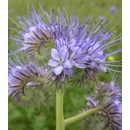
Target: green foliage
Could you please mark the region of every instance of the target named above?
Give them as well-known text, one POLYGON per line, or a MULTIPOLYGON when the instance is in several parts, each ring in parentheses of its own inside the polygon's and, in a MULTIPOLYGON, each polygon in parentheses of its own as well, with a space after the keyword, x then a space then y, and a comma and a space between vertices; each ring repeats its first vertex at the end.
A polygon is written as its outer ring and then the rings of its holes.
MULTIPOLYGON (((111 21, 111 27, 115 26, 114 30, 117 32, 113 35, 117 35, 121 34, 122 29, 121 26, 122 18, 121 13, 122 9, 121 4, 121 0, 106 0, 108 1, 100 0, 101 1, 93 0, 45 0, 42 2, 43 8, 44 10, 49 12, 52 8, 56 12, 57 12, 57 8, 58 6, 61 10, 64 6, 66 10, 68 14, 68 15, 73 14, 76 12, 76 14, 79 18, 81 22, 90 15, 94 16, 92 22, 97 21, 99 16, 104 16, 106 19, 106 21, 111 21), (116 12, 112 14, 109 12, 109 8, 114 5, 118 7, 116 12)), ((9 99, 9 130, 54 130, 55 128, 55 96, 54 98, 51 105, 46 105, 39 109, 33 108, 24 109, 20 107, 15 104, 9 99)), ((64 97, 64 108, 65 118, 67 118, 76 115, 76 114, 80 109, 85 107, 86 103, 85 95, 89 94, 89 91, 79 88, 74 84, 75 85, 66 90, 64 97)), ((16 21, 16 17, 20 16, 21 15, 27 16, 27 7, 29 4, 30 10, 32 6, 33 3, 37 12, 40 12, 40 9, 38 5, 38 1, 34 0, 9 0, 9 17, 10 17, 16 21)), ((104 73, 99 75, 99 79, 102 81, 110 81, 111 79, 110 75, 104 73)), ((80 124, 77 123, 67 126, 66 130, 80 130, 79 125, 80 124)), ((9 41, 9 50, 13 48, 14 47, 13 42, 14 41, 9 41)), ((9 19, 9 27, 16 27, 13 22, 9 19)), ((115 59, 121 59, 121 54, 114 56, 115 59)), ((14 35, 15 32, 11 31, 9 31, 9 36, 14 35)), ((119 44, 118 47, 121 47, 121 44, 119 44)), ((120 74, 119 79, 122 78, 120 74)), ((113 50, 117 48, 112 48, 113 50)), ((111 49, 110 52, 112 51, 111 49)))
POLYGON ((86 117, 87 118, 85 118, 81 120, 81 125, 80 123, 81 130, 103 130, 105 127, 107 121, 104 119, 106 118, 104 118, 100 115, 97 113, 95 113, 91 115, 86 117))

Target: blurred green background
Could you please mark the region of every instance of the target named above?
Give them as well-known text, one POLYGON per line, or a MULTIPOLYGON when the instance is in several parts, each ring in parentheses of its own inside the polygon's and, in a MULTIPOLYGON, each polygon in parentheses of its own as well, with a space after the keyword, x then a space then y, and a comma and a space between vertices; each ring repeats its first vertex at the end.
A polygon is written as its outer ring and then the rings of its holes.
MULTIPOLYGON (((48 12, 52 9, 56 12, 58 6, 61 10, 64 6, 66 10, 68 14, 68 15, 73 14, 76 12, 76 14, 79 18, 80 22, 81 22, 90 15, 94 16, 92 21, 97 21, 100 17, 104 17, 107 21, 111 21, 111 26, 115 26, 116 31, 115 35, 118 35, 122 33, 122 1, 120 0, 40 0, 42 1, 34 0, 9 0, 8 10, 9 12, 9 17, 10 17, 15 20, 19 15, 27 16, 27 6, 31 7, 33 3, 37 12, 41 12, 39 7, 38 2, 42 2, 43 8, 44 10, 48 12), (116 6, 116 10, 112 12, 111 13, 110 9, 112 6, 116 6)), ((33 108, 24 109, 20 107, 15 105, 9 97, 9 119, 9 130, 55 130, 55 98, 51 105, 44 106, 44 107, 39 109, 33 108)), ((75 89, 74 87, 70 87, 70 88, 66 90, 64 97, 64 108, 65 118, 71 117, 72 116, 76 114, 80 109, 85 107, 86 103, 85 96, 88 93, 87 90, 82 89, 78 88, 75 85, 75 89)), ((111 78, 110 74, 106 73, 105 75, 104 73, 99 75, 100 80, 103 81, 109 81, 112 79, 111 78)), ((66 127, 66 130, 80 130, 79 125, 79 123, 75 123, 66 127)), ((15 27, 14 23, 10 20, 9 21, 9 27, 15 27)), ((112 57, 116 59, 121 59, 121 54, 119 54, 112 57)), ((14 32, 10 31, 9 32, 9 36, 14 35, 14 32)), ((115 49, 117 47, 121 47, 121 43, 119 45, 111 49, 115 49)), ((9 42, 9 49, 12 46, 10 40, 9 42)), ((121 78, 121 74, 119 74, 119 81, 121 78)))

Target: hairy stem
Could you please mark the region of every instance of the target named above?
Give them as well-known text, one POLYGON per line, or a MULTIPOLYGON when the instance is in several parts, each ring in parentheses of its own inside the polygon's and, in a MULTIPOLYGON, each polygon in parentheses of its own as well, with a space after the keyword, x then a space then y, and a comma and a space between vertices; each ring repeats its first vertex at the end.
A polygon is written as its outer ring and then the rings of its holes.
POLYGON ((64 130, 65 129, 64 122, 63 108, 63 90, 57 90, 56 93, 56 130, 64 130))
POLYGON ((80 114, 70 118, 64 120, 64 122, 65 126, 75 122, 93 113, 97 112, 102 108, 100 107, 96 107, 98 108, 94 108, 86 111, 80 114))

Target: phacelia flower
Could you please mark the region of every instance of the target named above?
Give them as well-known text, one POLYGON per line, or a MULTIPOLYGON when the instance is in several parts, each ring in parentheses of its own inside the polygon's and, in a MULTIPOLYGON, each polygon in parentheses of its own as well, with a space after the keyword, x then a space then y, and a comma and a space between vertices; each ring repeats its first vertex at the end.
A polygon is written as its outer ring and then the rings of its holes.
POLYGON ((33 82, 33 80, 35 85, 35 82, 41 82, 44 78, 44 76, 40 70, 41 69, 35 68, 37 67, 32 64, 29 64, 22 67, 20 66, 14 66, 16 67, 12 68, 11 73, 9 75, 9 96, 10 94, 14 96, 20 94, 18 93, 23 93, 24 95, 24 90, 25 84, 26 86, 29 82, 33 82))
POLYGON ((50 94, 50 92, 46 88, 46 84, 48 84, 49 85, 47 81, 46 81, 47 79, 50 83, 51 81, 51 79, 49 75, 49 71, 47 74, 46 71, 41 68, 36 66, 35 64, 31 63, 24 65, 16 65, 10 60, 9 62, 10 64, 9 68, 10 66, 8 81, 9 87, 8 85, 8 90, 9 96, 11 96, 16 103, 23 106, 27 106, 30 104, 31 107, 31 104, 35 106, 44 104, 48 99, 47 99, 50 94))
MULTIPOLYGON (((18 35, 14 37, 10 37, 10 39, 12 39, 16 41, 19 44, 20 48, 15 51, 14 51, 13 55, 14 54, 22 50, 24 50, 26 54, 29 59, 34 59, 37 54, 40 54, 41 49, 42 50, 45 43, 47 44, 52 43, 52 40, 51 31, 47 24, 47 23, 44 22, 40 16, 36 13, 35 9, 31 10, 31 16, 30 18, 22 16, 18 19, 18 24, 14 21, 11 19, 21 30, 22 31, 19 31, 13 28, 10 28, 16 31, 18 34, 18 35), (22 49, 21 47, 22 44, 22 49)), ((44 13, 43 15, 45 15, 44 13)))
POLYGON ((105 124, 104 129, 113 130, 121 130, 122 128, 122 104, 120 100, 121 94, 119 87, 116 85, 114 85, 114 81, 110 81, 112 82, 109 84, 103 83, 99 84, 95 91, 93 95, 93 97, 89 97, 85 98, 87 99, 87 108, 89 109, 94 108, 98 106, 101 106, 102 107, 101 111, 99 111, 100 116, 102 116, 103 117, 105 122, 104 122, 105 124))
MULTIPOLYGON (((119 39, 120 36, 117 37, 112 40, 110 40, 112 36, 112 33, 108 32, 102 32, 105 30, 106 26, 103 29, 102 25, 99 24, 101 23, 97 23, 88 33, 86 30, 89 25, 84 26, 82 25, 77 28, 71 37, 69 32, 67 33, 59 33, 58 38, 54 39, 54 43, 56 50, 61 50, 59 49, 64 47, 62 46, 66 46, 68 53, 67 51, 67 56, 69 53, 69 60, 71 63, 73 67, 74 68, 71 67, 75 73, 75 71, 76 68, 84 70, 83 76, 82 76, 85 81, 92 80, 94 80, 97 73, 101 71, 105 71, 104 72, 111 70, 111 71, 115 71, 116 70, 112 69, 108 67, 115 66, 116 68, 116 65, 112 65, 107 63, 106 60, 108 56, 113 55, 122 51, 119 49, 113 52, 109 53, 105 53, 105 50, 117 44, 120 38, 119 39)), ((59 67, 61 68, 62 71, 63 69, 63 67, 59 67)), ((113 61, 113 63, 116 63, 116 61, 113 61)), ((51 65, 50 62, 49 65, 51 65)))
POLYGON ((69 58, 69 52, 67 47, 65 46, 61 47, 59 50, 53 49, 51 51, 51 55, 52 59, 49 60, 48 65, 51 65, 49 66, 53 67, 52 72, 54 72, 55 75, 61 75, 59 74, 63 73, 62 81, 64 81, 66 75, 72 75, 73 72, 72 67, 73 66, 69 58))
MULTIPOLYGON (((17 26, 21 28, 21 31, 14 29, 18 34, 15 38, 11 38, 20 44, 20 49, 16 50, 13 54, 15 54, 23 49, 25 53, 29 60, 35 59, 33 62, 37 59, 40 59, 41 62, 49 65, 50 69, 55 76, 63 82, 69 75, 75 74, 76 69, 80 69, 83 73, 79 79, 84 79, 80 82, 86 82, 90 80, 95 80, 96 74, 102 71, 106 72, 107 71, 115 71, 114 69, 108 67, 117 67, 117 65, 111 63, 116 63, 116 61, 109 63, 106 60, 107 57, 115 54, 121 52, 121 48, 110 53, 106 53, 107 49, 114 46, 119 43, 121 37, 120 35, 112 39, 112 35, 111 31, 106 31, 109 24, 105 24, 105 21, 95 23, 91 28, 90 24, 91 18, 90 16, 82 25, 76 16, 70 16, 69 18, 64 8, 62 12, 58 9, 58 15, 55 15, 53 9, 49 14, 43 10, 41 6, 40 7, 42 11, 42 15, 37 14, 34 8, 31 12, 31 18, 26 17, 22 17, 23 20, 19 19, 19 25, 12 20, 17 26), (46 44, 50 45, 51 42, 53 45, 50 50, 44 53, 43 52, 46 44), (46 59, 37 58, 39 53, 42 57, 46 57, 46 59), (51 49, 51 54, 50 52, 51 49), (52 59, 47 59, 50 58, 52 59)), ((40 62, 35 61, 38 63, 40 62)))
POLYGON ((22 36, 24 37, 23 48, 25 51, 25 52, 27 55, 28 56, 31 58, 35 58, 34 57, 32 57, 38 53, 40 54, 41 49, 43 49, 43 44, 46 43, 47 45, 47 42, 51 42, 51 38, 50 33, 48 27, 44 24, 37 24, 39 25, 29 28, 29 29, 28 33, 26 33, 22 36))
POLYGON ((116 50, 110 53, 106 53, 106 50, 111 47, 115 46, 119 42, 120 38, 120 36, 118 36, 115 38, 111 40, 112 34, 111 32, 105 32, 105 29, 107 25, 104 27, 98 23, 96 23, 88 32, 86 31, 89 25, 79 27, 76 33, 75 31, 72 39, 68 40, 68 45, 70 56, 71 61, 73 64, 73 66, 79 69, 82 69, 84 72, 82 76, 81 82, 86 82, 91 80, 95 80, 96 74, 102 71, 106 72, 109 71, 114 71, 116 70, 110 67, 121 67, 121 65, 119 65, 115 64, 121 61, 114 61, 110 62, 106 61, 107 57, 115 54, 121 52, 121 49, 116 50))
MULTIPOLYGON (((93 113, 93 114, 88 116, 81 120, 81 129, 84 130, 100 130, 98 129, 103 130, 122 130, 122 111, 121 104, 122 106, 121 102, 114 100, 116 101, 114 101, 110 103, 110 102, 104 105, 102 110, 97 113, 93 113)), ((90 109, 96 107, 98 107, 94 105, 97 105, 97 102, 93 101, 95 100, 91 98, 86 98, 88 99, 87 108, 88 109, 90 109)), ((85 111, 87 110, 82 110, 85 111)))

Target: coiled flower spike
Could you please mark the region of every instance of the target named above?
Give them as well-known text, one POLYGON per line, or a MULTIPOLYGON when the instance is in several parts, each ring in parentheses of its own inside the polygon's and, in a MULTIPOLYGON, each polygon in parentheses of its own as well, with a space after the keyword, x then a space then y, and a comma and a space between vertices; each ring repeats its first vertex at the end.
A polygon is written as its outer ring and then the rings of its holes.
POLYGON ((9 60, 10 66, 9 64, 10 69, 9 72, 9 76, 8 85, 9 83, 8 90, 9 96, 11 96, 15 102, 17 104, 25 107, 30 106, 34 106, 38 107, 45 104, 50 98, 51 94, 50 96, 51 93, 49 92, 50 90, 46 88, 46 83, 49 86, 48 80, 51 84, 51 79, 49 76, 49 75, 51 76, 51 73, 46 73, 46 70, 45 70, 41 68, 36 66, 35 64, 31 63, 25 65, 19 64, 21 65, 15 65, 12 60, 9 60), (49 77, 50 79, 48 79, 49 77))
MULTIPOLYGON (((95 120, 98 119, 98 115, 101 119, 101 121, 103 118, 103 121, 98 125, 102 124, 100 129, 113 130, 121 130, 122 128, 122 104, 120 100, 121 94, 120 90, 118 86, 114 84, 116 78, 113 78, 110 84, 102 83, 98 85, 92 97, 87 97, 87 109, 95 108, 99 106, 103 107, 102 108, 102 110, 98 112, 98 113, 93 116, 95 116, 95 120)), ((92 119, 90 118, 89 117, 84 120, 83 121, 83 127, 89 125, 90 124, 86 123, 87 125, 85 125, 85 122, 87 122, 87 120, 92 119)), ((97 127, 98 129, 98 126, 97 127)))
POLYGON ((116 100, 117 101, 110 102, 104 106, 103 111, 105 113, 102 113, 105 118, 107 118, 107 120, 106 123, 107 121, 105 128, 109 128, 111 130, 122 130, 122 103, 120 101, 116 100))
MULTIPOLYGON (((30 18, 22 16, 18 20, 19 24, 17 24, 14 20, 10 19, 21 29, 23 30, 19 31, 13 28, 10 28, 14 30, 18 33, 18 35, 14 37, 10 37, 10 39, 14 40, 19 44, 20 48, 13 52, 12 54, 14 54, 22 50, 24 50, 29 60, 35 59, 37 55, 41 53, 40 52, 43 48, 43 44, 46 43, 52 43, 51 29, 50 31, 50 29, 45 22, 43 22, 39 15, 36 13, 35 9, 32 9, 30 13, 31 13, 31 17, 30 18), (21 49, 21 45, 22 43, 23 47, 21 49)), ((43 15, 45 15, 44 13, 43 15)))

